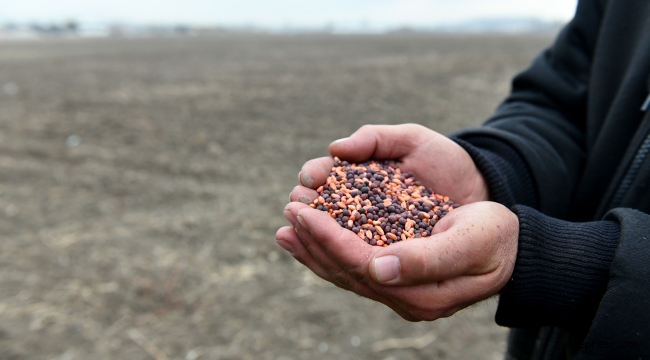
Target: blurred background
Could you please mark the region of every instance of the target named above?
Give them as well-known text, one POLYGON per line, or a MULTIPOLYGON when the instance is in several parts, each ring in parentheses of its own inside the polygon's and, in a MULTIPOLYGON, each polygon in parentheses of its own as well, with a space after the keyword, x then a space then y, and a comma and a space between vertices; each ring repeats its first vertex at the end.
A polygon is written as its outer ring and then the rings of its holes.
POLYGON ((507 330, 494 324, 494 298, 433 323, 407 323, 383 306, 331 286, 310 273, 275 244, 274 231, 287 223, 281 213, 304 161, 327 154, 328 144, 366 124, 418 123, 443 133, 480 124, 508 92, 512 76, 526 67, 573 15, 577 1, 497 0, 422 1, 418 0, 300 1, 115 0, 110 2, 24 0, 0 3, 0 359, 188 359, 502 359, 507 330))

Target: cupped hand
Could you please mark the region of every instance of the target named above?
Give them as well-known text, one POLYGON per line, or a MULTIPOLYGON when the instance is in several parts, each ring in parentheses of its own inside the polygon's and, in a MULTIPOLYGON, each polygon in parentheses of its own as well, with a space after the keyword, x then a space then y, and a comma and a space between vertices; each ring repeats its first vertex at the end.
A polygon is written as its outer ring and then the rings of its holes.
MULTIPOLYGON (((349 137, 335 141, 330 146, 330 154, 351 162, 361 162, 369 160, 393 160, 404 172, 411 172, 425 187, 432 188, 434 192, 448 196, 455 202, 462 205, 489 199, 488 190, 485 180, 466 151, 456 143, 441 134, 422 126, 414 124, 405 124, 401 125, 365 125, 349 137)), ((290 200, 306 202, 317 197, 316 192, 308 189, 315 189, 324 184, 333 164, 333 160, 328 157, 311 160, 304 164, 299 176, 300 182, 306 189, 302 189, 290 200)))
POLYGON ((508 281, 512 273, 516 257, 519 224, 516 215, 500 204, 489 202, 479 202, 463 206, 450 212, 434 227, 432 236, 425 238, 416 238, 394 243, 387 247, 375 247, 367 244, 350 231, 342 228, 327 214, 299 202, 293 202, 287 205, 284 212, 292 227, 281 228, 275 236, 279 244, 320 277, 350 291, 385 304, 407 320, 433 320, 450 315, 461 309, 498 293, 508 281))

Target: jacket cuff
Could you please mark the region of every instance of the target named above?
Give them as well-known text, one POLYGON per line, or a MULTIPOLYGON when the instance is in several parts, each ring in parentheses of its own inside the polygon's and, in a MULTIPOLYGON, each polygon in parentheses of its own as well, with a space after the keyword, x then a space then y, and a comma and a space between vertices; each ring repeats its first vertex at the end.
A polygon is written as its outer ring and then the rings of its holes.
POLYGON ((450 138, 466 150, 485 179, 488 185, 491 200, 510 207, 516 204, 521 204, 533 207, 537 207, 537 197, 531 175, 525 163, 517 151, 505 142, 486 136, 472 136, 461 139, 456 137, 450 138))
POLYGON ((615 221, 603 221, 583 223, 573 223, 546 216, 530 208, 523 206, 515 206, 512 210, 518 215, 520 226, 517 258, 511 279, 501 294, 495 320, 499 325, 511 327, 527 327, 553 325, 571 330, 573 324, 590 324, 596 312, 599 302, 606 290, 609 279, 609 271, 618 245, 620 234, 620 224, 615 221))

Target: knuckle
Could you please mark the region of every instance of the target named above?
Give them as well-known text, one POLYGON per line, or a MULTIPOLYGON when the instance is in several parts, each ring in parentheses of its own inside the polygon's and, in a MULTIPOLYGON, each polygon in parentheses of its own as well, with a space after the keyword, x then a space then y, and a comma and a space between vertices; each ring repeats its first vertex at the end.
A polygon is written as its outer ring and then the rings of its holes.
POLYGON ((409 313, 421 321, 433 321, 443 317, 443 312, 439 310, 427 309, 414 309, 409 313))
POLYGON ((351 266, 344 269, 343 271, 347 274, 353 278, 358 281, 365 282, 368 278, 368 273, 364 267, 360 265, 356 265, 358 266, 351 266))
POLYGON ((352 280, 348 274, 342 269, 331 269, 327 272, 329 272, 332 278, 334 283, 338 286, 345 289, 349 289, 352 285, 352 280))

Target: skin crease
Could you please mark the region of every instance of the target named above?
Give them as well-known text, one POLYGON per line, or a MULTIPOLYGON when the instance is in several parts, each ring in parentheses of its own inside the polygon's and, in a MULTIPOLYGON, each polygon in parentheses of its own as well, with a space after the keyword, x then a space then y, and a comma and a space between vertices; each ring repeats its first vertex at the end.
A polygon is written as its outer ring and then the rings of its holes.
POLYGON ((515 264, 519 226, 516 215, 500 204, 488 201, 489 195, 485 181, 468 154, 458 145, 442 135, 418 125, 407 124, 392 126, 364 126, 348 138, 332 143, 330 147, 330 154, 352 162, 361 162, 370 159, 388 159, 397 161, 402 170, 411 172, 425 185, 463 205, 446 215, 434 228, 432 236, 401 241, 386 247, 371 246, 362 241, 352 232, 343 228, 325 212, 310 208, 307 204, 318 196, 314 189, 324 184, 333 164, 332 157, 313 159, 304 165, 299 175, 300 185, 294 188, 283 213, 292 226, 279 229, 276 235, 277 243, 320 277, 340 287, 384 304, 408 321, 432 320, 449 316, 459 310, 498 293, 510 279, 515 264), (390 259, 399 259, 398 278, 382 283, 378 277, 375 259, 386 256, 390 259))

